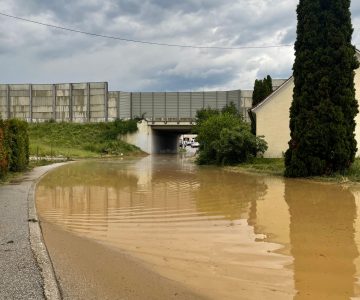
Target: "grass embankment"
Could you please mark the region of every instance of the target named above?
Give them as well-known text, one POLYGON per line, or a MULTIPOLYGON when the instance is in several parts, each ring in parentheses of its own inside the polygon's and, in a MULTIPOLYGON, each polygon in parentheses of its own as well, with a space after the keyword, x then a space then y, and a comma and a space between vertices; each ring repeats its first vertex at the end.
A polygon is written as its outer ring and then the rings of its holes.
POLYGON ((284 165, 284 159, 280 158, 256 158, 251 161, 251 162, 239 164, 239 165, 228 167, 227 168, 234 171, 245 171, 249 172, 266 174, 273 175, 282 176, 284 173, 285 166, 284 165))
POLYGON ((103 123, 82 124, 72 123, 43 123, 29 124, 30 156, 37 157, 41 157, 64 158, 68 159, 75 158, 93 158, 105 156, 134 155, 138 155, 142 153, 141 149, 117 139, 117 135, 136 131, 136 121, 113 121, 115 122, 103 123))
MULTIPOLYGON (((226 167, 228 169, 234 171, 241 171, 257 173, 271 175, 279 176, 283 176, 285 168, 284 162, 284 158, 257 158, 252 161, 253 162, 241 164, 236 166, 226 167)), ((346 182, 360 182, 360 158, 356 158, 350 169, 343 174, 335 174, 327 176, 312 177, 308 179, 313 179, 323 181, 346 182)))

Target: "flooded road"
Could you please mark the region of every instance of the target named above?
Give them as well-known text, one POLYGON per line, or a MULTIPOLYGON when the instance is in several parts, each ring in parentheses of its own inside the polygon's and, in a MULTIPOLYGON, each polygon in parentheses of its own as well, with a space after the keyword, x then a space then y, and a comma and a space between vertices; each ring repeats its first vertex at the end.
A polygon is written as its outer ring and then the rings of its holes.
POLYGON ((140 261, 150 269, 184 286, 207 299, 351 299, 359 295, 358 277, 360 272, 359 250, 360 246, 360 188, 344 186, 228 172, 214 167, 198 167, 186 159, 176 156, 154 156, 136 160, 100 161, 81 162, 61 167, 48 175, 37 185, 37 201, 38 213, 44 222, 55 224, 65 230, 127 253, 140 261))

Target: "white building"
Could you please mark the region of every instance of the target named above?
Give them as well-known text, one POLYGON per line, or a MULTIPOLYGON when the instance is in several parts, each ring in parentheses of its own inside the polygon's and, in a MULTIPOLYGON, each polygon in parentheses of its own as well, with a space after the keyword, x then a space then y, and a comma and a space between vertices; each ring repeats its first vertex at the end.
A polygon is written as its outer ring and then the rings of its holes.
MULTIPOLYGON (((268 144, 268 148, 263 157, 274 158, 281 158, 288 148, 288 143, 290 139, 290 130, 289 126, 290 116, 290 108, 293 97, 294 82, 293 77, 291 77, 286 81, 277 89, 263 101, 250 110, 251 111, 256 121, 256 136, 263 136, 268 144)), ((356 69, 354 81, 356 92, 356 99, 360 102, 360 70, 356 69)), ((355 120, 357 125, 355 131, 358 147, 360 150, 360 114, 358 114, 355 120)), ((356 56, 360 62, 360 51, 356 50, 356 56)), ((360 154, 359 149, 357 155, 358 157, 360 154)))

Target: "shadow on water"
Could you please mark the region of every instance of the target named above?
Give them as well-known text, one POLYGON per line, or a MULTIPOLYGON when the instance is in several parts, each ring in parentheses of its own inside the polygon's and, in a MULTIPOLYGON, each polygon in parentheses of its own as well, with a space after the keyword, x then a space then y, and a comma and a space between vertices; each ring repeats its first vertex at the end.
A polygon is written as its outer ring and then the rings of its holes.
POLYGON ((294 299, 348 299, 354 295, 355 276, 356 272, 354 261, 359 254, 354 238, 354 222, 356 218, 356 209, 355 198, 351 192, 337 185, 322 184, 289 180, 285 182, 285 200, 289 206, 291 254, 294 258, 294 275, 295 287, 298 292, 294 299))

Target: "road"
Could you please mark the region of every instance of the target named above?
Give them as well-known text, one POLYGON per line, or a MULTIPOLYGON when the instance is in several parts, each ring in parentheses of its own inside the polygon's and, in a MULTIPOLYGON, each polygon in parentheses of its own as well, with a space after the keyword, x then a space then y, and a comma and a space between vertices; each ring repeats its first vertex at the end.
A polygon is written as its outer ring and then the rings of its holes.
POLYGON ((18 178, 9 184, 0 185, 0 284, 0 299, 49 299, 48 294, 44 292, 44 285, 47 275, 44 275, 43 266, 39 267, 37 260, 38 254, 30 242, 30 236, 29 223, 37 226, 36 222, 29 221, 29 209, 32 204, 28 202, 29 195, 32 195, 34 188, 34 182, 44 174, 56 166, 39 167, 18 178))

